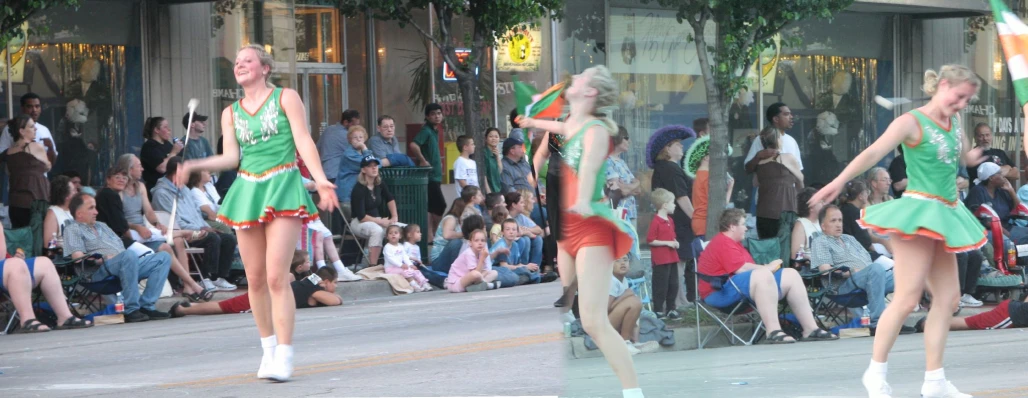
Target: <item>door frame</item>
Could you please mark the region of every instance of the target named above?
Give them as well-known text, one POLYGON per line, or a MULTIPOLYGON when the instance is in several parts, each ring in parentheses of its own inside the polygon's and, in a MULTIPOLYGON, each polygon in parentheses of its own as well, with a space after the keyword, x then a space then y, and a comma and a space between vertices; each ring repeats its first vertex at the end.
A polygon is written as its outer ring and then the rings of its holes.
POLYGON ((296 75, 299 81, 298 84, 302 89, 302 99, 308 110, 307 118, 309 131, 313 132, 313 121, 311 118, 311 107, 316 106, 322 107, 323 114, 331 114, 327 108, 329 104, 312 104, 310 98, 310 82, 309 77, 312 75, 335 75, 340 76, 340 91, 342 102, 342 107, 341 111, 349 108, 348 92, 345 86, 347 79, 346 68, 344 64, 330 63, 332 64, 318 63, 296 62, 296 75))

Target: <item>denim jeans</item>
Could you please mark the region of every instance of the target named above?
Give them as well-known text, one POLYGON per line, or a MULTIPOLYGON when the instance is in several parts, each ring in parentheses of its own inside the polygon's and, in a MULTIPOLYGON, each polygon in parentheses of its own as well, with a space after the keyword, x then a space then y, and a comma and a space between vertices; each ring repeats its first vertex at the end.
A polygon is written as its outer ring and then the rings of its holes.
POLYGON ((541 264, 543 253, 543 246, 544 244, 542 236, 537 236, 534 238, 529 238, 528 236, 524 236, 519 239, 519 245, 524 248, 522 253, 528 256, 521 256, 522 259, 528 258, 528 263, 541 264))
POLYGON ((885 296, 889 293, 894 291, 894 284, 893 273, 878 263, 873 263, 863 269, 852 274, 839 288, 839 294, 847 294, 859 288, 866 292, 868 301, 868 308, 871 312, 870 317, 872 326, 876 325, 879 318, 886 308, 885 296))
POLYGON ((150 310, 155 310, 155 303, 159 298, 170 270, 171 258, 167 252, 159 252, 140 258, 130 251, 126 250, 113 258, 105 261, 104 265, 93 275, 93 281, 99 281, 109 276, 115 276, 120 279, 125 313, 131 313, 143 308, 150 310), (141 296, 138 287, 138 282, 147 279, 146 287, 141 296))
POLYGON ((541 274, 537 271, 533 272, 528 270, 527 267, 521 266, 512 271, 518 276, 524 275, 529 278, 529 282, 526 284, 533 284, 541 282, 541 274))
POLYGON ((496 266, 492 268, 497 271, 497 277, 496 281, 501 282, 501 288, 513 287, 517 285, 519 279, 518 274, 511 270, 507 268, 500 266, 496 266))
POLYGON ((463 247, 464 243, 463 239, 454 239, 449 241, 437 258, 429 263, 429 269, 447 274, 448 274, 453 263, 459 256, 463 247))
POLYGON ((203 238, 189 243, 191 247, 204 249, 204 262, 206 277, 212 280, 220 278, 228 279, 230 274, 231 269, 237 244, 236 237, 232 234, 218 233, 210 232, 203 238))
POLYGON ((393 153, 387 155, 386 158, 389 162, 391 167, 414 167, 415 165, 412 159, 408 156, 401 153, 393 153))

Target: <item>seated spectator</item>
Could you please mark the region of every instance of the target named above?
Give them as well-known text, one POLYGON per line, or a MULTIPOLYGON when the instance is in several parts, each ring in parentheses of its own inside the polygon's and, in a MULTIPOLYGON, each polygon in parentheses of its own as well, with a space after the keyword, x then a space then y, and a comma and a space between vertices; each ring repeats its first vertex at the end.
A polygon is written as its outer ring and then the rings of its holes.
POLYGON ((395 136, 395 123, 392 117, 384 114, 377 119, 377 134, 371 137, 368 141, 367 145, 374 155, 382 161, 382 167, 414 167, 415 165, 412 159, 402 151, 398 140, 395 136))
POLYGON ((1008 179, 1004 178, 1000 171, 1000 167, 993 162, 985 162, 978 166, 977 172, 978 176, 977 185, 971 188, 965 201, 965 205, 973 212, 978 210, 981 205, 988 204, 999 216, 1006 235, 1017 244, 1023 244, 1028 243, 1028 228, 1013 226, 1010 222, 1011 211, 1016 208, 1020 202, 1017 194, 1014 190, 1008 179))
POLYGON ((434 237, 432 247, 429 254, 430 266, 433 270, 448 273, 450 265, 456 260, 463 248, 463 236, 461 232, 461 222, 459 218, 464 213, 465 203, 462 199, 458 198, 453 201, 449 210, 440 222, 434 237))
POLYGON ((495 244, 503 237, 502 223, 509 218, 509 213, 504 206, 498 206, 492 209, 491 220, 492 222, 489 228, 489 242, 490 246, 495 244))
POLYGON ((639 330, 638 323, 643 307, 640 298, 636 296, 625 280, 625 276, 629 272, 630 264, 629 257, 625 256, 615 261, 614 265, 610 291, 609 295, 608 316, 612 324, 624 340, 629 350, 633 355, 642 352, 654 352, 659 348, 659 344, 654 341, 639 343, 639 330))
POLYGON ((494 257, 494 264, 514 272, 517 276, 517 285, 521 285, 531 283, 539 283, 541 279, 539 265, 528 261, 528 248, 520 245, 517 222, 512 219, 508 219, 502 222, 502 238, 490 247, 490 252, 494 257), (498 253, 506 248, 509 253, 503 254, 498 253))
POLYGON ((50 206, 47 211, 44 219, 43 228, 43 237, 48 240, 56 237, 58 244, 58 248, 62 246, 64 226, 74 218, 71 214, 68 207, 71 199, 78 192, 68 177, 61 175, 56 177, 51 181, 50 188, 50 206))
MULTIPOLYGON (((379 175, 379 160, 372 155, 367 155, 360 162, 361 169, 351 196, 352 216, 350 227, 354 234, 359 237, 368 239, 369 253, 369 265, 376 266, 382 250, 385 228, 398 222, 398 215, 395 201, 393 197, 379 175), (384 203, 388 209, 389 214, 382 215, 379 211, 384 203)), ((350 130, 352 135, 356 130, 356 126, 350 130)))
POLYGON ((189 194, 193 197, 195 203, 199 204, 201 213, 209 226, 221 233, 229 234, 232 233, 232 229, 224 223, 217 221, 217 214, 220 207, 219 203, 220 197, 210 184, 212 177, 208 171, 204 170, 191 173, 186 185, 189 190, 189 194))
MULTIPOLYGON (((25 333, 48 332, 50 328, 35 318, 32 300, 32 290, 39 287, 43 295, 57 317, 57 330, 86 328, 94 326, 92 322, 75 317, 69 309, 60 278, 53 263, 47 257, 38 257, 27 259, 16 257, 12 257, 0 261, 0 291, 8 294, 12 303, 22 320, 18 332, 25 333)), ((3 228, 0 224, 0 253, 7 253, 6 242, 3 233, 3 228)), ((55 180, 63 179, 67 186, 69 180, 65 177, 59 176, 55 180)))
POLYGON ((983 254, 980 249, 975 249, 967 252, 957 253, 956 256, 961 293, 960 304, 961 307, 980 307, 984 303, 974 297, 978 285, 978 281, 981 275, 980 269, 985 259, 983 254))
POLYGON ((193 114, 191 126, 190 123, 189 113, 183 115, 182 120, 182 125, 187 131, 186 133, 189 137, 187 145, 184 149, 184 160, 201 159, 213 156, 215 154, 209 142, 203 135, 206 130, 208 117, 198 113, 193 114))
POLYGON ((120 279, 124 304, 124 314, 125 322, 137 322, 166 319, 171 315, 156 310, 155 305, 162 291, 171 266, 171 258, 166 252, 158 252, 140 257, 132 251, 126 250, 120 238, 105 224, 97 221, 96 200, 92 197, 81 193, 74 196, 70 203, 70 210, 76 218, 65 229, 65 253, 73 258, 80 258, 88 254, 98 254, 103 257, 97 260, 97 268, 92 276, 92 281, 99 281, 113 275, 120 279), (144 279, 149 280, 145 289, 141 295, 137 283, 144 279))
POLYGON ((531 166, 525 157, 524 141, 516 135, 512 135, 504 141, 502 149, 503 156, 502 163, 501 185, 504 193, 514 192, 520 189, 532 189, 535 184, 534 178, 532 177, 531 166))
MULTIPOLYGON (((970 316, 960 317, 955 316, 950 319, 950 331, 970 330, 987 330, 1028 327, 1028 295, 1020 301, 1007 299, 1001 302, 994 308, 988 311, 970 316)), ((915 329, 917 333, 923 333, 926 317, 923 317, 916 322, 915 329)))
MULTIPOLYGON (((489 213, 490 216, 497 207, 501 207, 506 210, 505 196, 501 193, 494 193, 496 192, 487 194, 484 206, 485 207, 484 211, 489 213)), ((492 233, 493 224, 490 217, 486 217, 487 227, 492 233)), ((504 220, 509 217, 503 217, 504 220)))
POLYGON ((803 328, 801 341, 836 340, 837 336, 818 328, 811 309, 804 284, 797 271, 790 268, 783 269, 781 259, 764 265, 755 264, 753 259, 741 243, 746 234, 745 212, 738 209, 726 209, 719 218, 719 233, 711 240, 698 259, 698 274, 715 277, 728 276, 720 290, 715 290, 708 281, 701 279, 698 286, 700 296, 707 305, 720 308, 731 307, 744 298, 752 300, 765 326, 767 341, 772 344, 793 343, 794 339, 781 330, 778 311, 778 302, 784 297, 803 328))
MULTIPOLYGON (((547 220, 547 209, 544 207, 545 203, 539 204, 534 193, 534 190, 522 189, 518 191, 522 196, 525 201, 524 212, 529 215, 529 219, 537 225, 542 225, 546 224, 545 220, 547 220)), ((550 228, 548 225, 543 229, 544 233, 544 238, 550 235, 550 228)), ((544 201, 545 199, 545 189, 540 192, 544 201)))
POLYGON ((848 182, 843 193, 843 204, 838 208, 842 211, 843 228, 842 233, 853 236, 857 241, 868 253, 872 260, 878 261, 888 269, 892 268, 893 262, 888 257, 891 252, 891 244, 888 238, 872 234, 858 224, 863 209, 868 206, 870 193, 864 181, 858 179, 848 182))
POLYGON ((166 168, 167 172, 166 177, 161 177, 153 191, 153 206, 155 210, 171 213, 174 203, 178 201, 175 224, 185 230, 190 231, 189 244, 193 247, 199 247, 204 249, 204 262, 208 278, 217 278, 214 280, 204 279, 204 288, 227 291, 236 290, 237 286, 228 282, 237 244, 235 235, 222 233, 209 226, 203 218, 199 206, 187 189, 178 187, 169 177, 174 178, 178 168, 182 161, 180 157, 173 157, 167 163, 166 168))
MULTIPOLYGON (((879 262, 873 262, 867 250, 852 236, 843 233, 843 218, 841 210, 836 205, 825 205, 819 216, 823 234, 813 239, 811 251, 811 267, 823 271, 832 271, 831 286, 825 287, 831 292, 838 294, 847 294, 859 289, 866 292, 872 332, 876 326, 879 318, 886 308, 886 295, 894 290, 893 274, 886 266, 879 262)), ((912 330, 903 329, 907 332, 912 332, 912 330)))
POLYGON ((527 208, 528 201, 518 192, 510 192, 505 194, 506 198, 507 208, 511 218, 517 222, 520 228, 520 239, 524 245, 528 246, 530 252, 528 261, 539 265, 542 261, 543 253, 543 238, 545 231, 529 218, 527 208))
POLYGON ((390 225, 387 230, 386 234, 388 243, 383 247, 384 259, 384 268, 386 273, 402 275, 416 292, 423 292, 432 290, 427 280, 417 268, 408 253, 401 240, 402 232, 402 228, 397 225, 390 225))
POLYGON ((455 293, 498 289, 502 286, 500 282, 494 282, 498 276, 496 271, 487 269, 491 260, 490 254, 486 244, 486 235, 484 230, 477 229, 469 232, 470 240, 468 248, 464 249, 451 267, 444 284, 445 288, 455 293))
MULTIPOLYGON (((98 213, 97 220, 107 225, 116 234, 120 237, 126 249, 135 242, 130 225, 126 219, 121 195, 124 190, 129 177, 115 167, 108 170, 106 174, 106 185, 97 195, 95 199, 98 213)), ((152 250, 167 253, 171 259, 171 272, 176 276, 181 284, 182 295, 193 302, 208 301, 213 297, 214 289, 205 289, 195 282, 191 277, 187 266, 177 260, 171 247, 163 240, 151 240, 141 243, 152 250)))
POLYGON ((874 205, 886 202, 893 199, 890 190, 892 184, 892 180, 887 169, 883 167, 873 167, 868 173, 867 185, 870 189, 868 200, 868 205, 874 205))
POLYGON ((422 239, 422 234, 420 226, 416 224, 408 224, 403 229, 404 242, 403 246, 409 257, 416 266, 423 267, 423 259, 419 244, 422 239))
MULTIPOLYGON (((369 156, 374 156, 372 152, 366 145, 367 137, 367 133, 365 129, 357 124, 349 128, 348 133, 348 139, 349 145, 344 151, 340 161, 339 172, 336 178, 336 183, 337 187, 336 192, 340 203, 345 205, 351 203, 351 193, 357 183, 358 176, 362 173, 364 167, 364 159, 369 156)), ((376 164, 380 163, 376 158, 376 164)))
POLYGON ((485 198, 478 186, 465 186, 460 193, 460 198, 464 201, 465 205, 464 211, 462 213, 460 219, 462 221, 468 217, 474 215, 484 217, 480 209, 480 207, 484 204, 485 198))
MULTIPOLYGON (((335 294, 337 274, 332 267, 321 267, 314 273, 318 278, 313 280, 308 277, 290 283, 297 309, 342 305, 342 299, 335 294), (314 280, 319 280, 315 284, 314 280)), ((250 302, 247 293, 229 299, 215 302, 192 304, 185 302, 180 302, 173 305, 169 311, 171 317, 176 318, 191 315, 212 315, 242 313, 250 311, 250 302)), ((306 257, 306 252, 298 251, 303 253, 306 257)))
POLYGON ((814 238, 822 233, 819 217, 820 210, 823 206, 820 202, 813 205, 808 205, 809 200, 818 190, 810 187, 804 189, 798 194, 797 203, 798 212, 797 213, 798 218, 795 222, 792 230, 790 258, 796 258, 797 252, 804 251, 803 255, 808 258, 810 250, 814 238))

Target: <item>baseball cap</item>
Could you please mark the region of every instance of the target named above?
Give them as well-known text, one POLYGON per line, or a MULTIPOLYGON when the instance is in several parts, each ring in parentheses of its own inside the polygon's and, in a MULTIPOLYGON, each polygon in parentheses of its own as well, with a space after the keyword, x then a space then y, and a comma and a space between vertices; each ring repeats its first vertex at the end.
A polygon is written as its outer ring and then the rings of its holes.
POLYGON ((377 158, 373 155, 367 155, 361 160, 360 167, 365 167, 371 164, 372 163, 376 163, 374 164, 379 165, 381 164, 378 158, 377 158))
POLYGON ((524 145, 524 141, 518 137, 508 137, 503 143, 502 149, 502 153, 505 155, 508 153, 509 149, 516 146, 520 146, 524 145))
MULTIPOLYGON (((204 122, 208 120, 208 116, 202 115, 198 113, 194 113, 193 117, 193 121, 199 121, 204 122)), ((184 115, 182 119, 182 123, 184 128, 188 128, 189 119, 189 115, 188 113, 184 115)))

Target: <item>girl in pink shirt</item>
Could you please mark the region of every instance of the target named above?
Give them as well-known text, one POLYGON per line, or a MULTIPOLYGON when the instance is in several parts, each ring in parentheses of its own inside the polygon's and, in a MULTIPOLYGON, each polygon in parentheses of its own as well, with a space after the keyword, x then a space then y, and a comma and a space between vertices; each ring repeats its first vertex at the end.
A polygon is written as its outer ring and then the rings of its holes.
POLYGON ((499 288, 500 283, 495 281, 497 277, 497 271, 489 269, 490 256, 486 244, 486 235, 484 230, 477 229, 470 233, 469 246, 463 251, 452 265, 444 284, 446 288, 452 292, 457 293, 468 291, 475 291, 490 290, 499 288))

